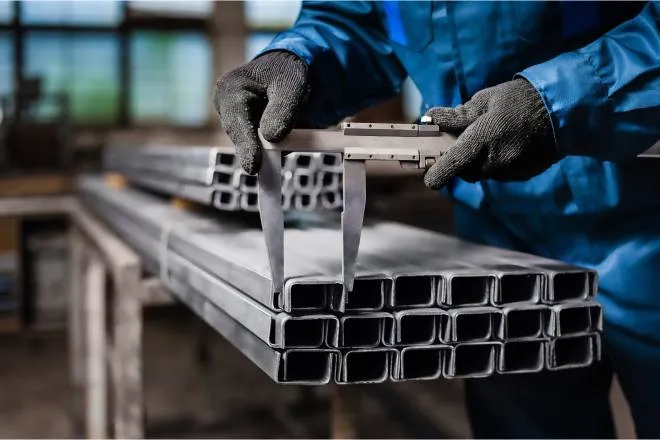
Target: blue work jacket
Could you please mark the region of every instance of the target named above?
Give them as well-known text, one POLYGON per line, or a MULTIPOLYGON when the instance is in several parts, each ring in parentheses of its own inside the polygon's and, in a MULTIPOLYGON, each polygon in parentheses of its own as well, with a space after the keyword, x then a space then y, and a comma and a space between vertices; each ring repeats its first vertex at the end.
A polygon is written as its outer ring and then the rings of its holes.
POLYGON ((634 332, 660 340, 660 268, 660 159, 635 159, 636 155, 660 141, 660 2, 559 2, 363 1, 305 1, 293 28, 277 35, 265 51, 289 50, 308 62, 312 96, 304 115, 315 125, 331 125, 361 109, 398 94, 408 75, 423 94, 423 111, 434 106, 454 106, 464 102, 481 89, 523 76, 537 88, 550 114, 557 146, 567 157, 542 174, 525 182, 505 183, 488 180, 472 184, 456 179, 447 189, 448 194, 463 205, 463 216, 481 212, 483 234, 462 234, 487 243, 507 246, 598 269, 607 320, 634 332), (493 222, 504 224, 503 233, 491 228, 493 222), (515 240, 502 239, 505 232, 515 240))

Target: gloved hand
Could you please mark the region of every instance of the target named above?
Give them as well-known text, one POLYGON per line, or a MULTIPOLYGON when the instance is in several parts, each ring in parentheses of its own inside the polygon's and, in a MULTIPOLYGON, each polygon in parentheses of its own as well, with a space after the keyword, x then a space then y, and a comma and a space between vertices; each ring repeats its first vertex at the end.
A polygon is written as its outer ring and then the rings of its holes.
POLYGON ((469 182, 487 179, 506 181, 523 181, 539 174, 561 158, 555 146, 550 117, 539 94, 526 79, 516 79, 499 85, 479 91, 466 103, 455 108, 432 108, 426 113, 441 130, 451 133, 461 133, 455 145, 424 173, 424 182, 429 188, 436 189, 447 185, 455 175, 469 182))
POLYGON ((214 97, 214 104, 225 130, 236 147, 238 157, 242 167, 247 173, 254 174, 258 172, 261 165, 262 147, 258 137, 258 129, 268 142, 277 142, 283 139, 293 127, 299 110, 308 96, 307 64, 297 56, 286 51, 269 52, 226 74, 217 81, 214 97))

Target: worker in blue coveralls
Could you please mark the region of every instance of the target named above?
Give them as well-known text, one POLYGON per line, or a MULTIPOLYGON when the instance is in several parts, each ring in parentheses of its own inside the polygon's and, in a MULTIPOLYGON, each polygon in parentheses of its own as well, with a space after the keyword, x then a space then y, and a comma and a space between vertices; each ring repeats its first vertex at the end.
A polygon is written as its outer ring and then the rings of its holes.
POLYGON ((610 438, 615 436, 608 395, 615 372, 629 401, 638 436, 660 438, 660 162, 635 157, 660 140, 660 2, 499 2, 325 1, 304 3, 294 26, 278 35, 255 59, 219 79, 214 102, 246 172, 257 173, 262 155, 257 129, 270 141, 279 141, 301 120, 318 127, 332 125, 362 109, 397 95, 408 75, 423 94, 423 111, 443 130, 459 134, 457 142, 444 157, 424 173, 425 185, 441 190, 455 201, 456 233, 469 240, 531 253, 598 270, 600 278, 599 300, 604 305, 604 344, 606 359, 588 368, 528 375, 502 375, 466 383, 468 409, 474 437, 539 437, 610 438))

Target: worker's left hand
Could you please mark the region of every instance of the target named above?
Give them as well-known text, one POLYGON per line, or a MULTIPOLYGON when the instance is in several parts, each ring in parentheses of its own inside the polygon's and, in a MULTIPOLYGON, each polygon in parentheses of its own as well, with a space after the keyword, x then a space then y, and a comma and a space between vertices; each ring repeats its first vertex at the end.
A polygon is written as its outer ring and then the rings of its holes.
POLYGON ((446 153, 425 173, 424 180, 427 187, 436 189, 447 185, 454 176, 470 182, 486 179, 505 181, 523 181, 539 174, 561 158, 556 148, 549 115, 539 94, 526 79, 517 79, 496 86, 479 91, 466 103, 453 108, 434 107, 425 114, 432 118, 433 123, 439 125, 441 131, 460 134, 455 145, 446 153))

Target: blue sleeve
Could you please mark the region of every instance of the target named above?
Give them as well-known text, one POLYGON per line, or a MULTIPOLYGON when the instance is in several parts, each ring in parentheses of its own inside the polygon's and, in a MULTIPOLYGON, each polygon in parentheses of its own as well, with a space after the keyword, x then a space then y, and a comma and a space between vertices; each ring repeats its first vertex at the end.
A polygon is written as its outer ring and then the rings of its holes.
POLYGON ((596 41, 581 49, 561 55, 546 62, 530 67, 519 74, 533 84, 542 96, 551 115, 555 137, 559 150, 568 155, 589 156, 604 160, 622 160, 633 157, 649 148, 660 139, 660 2, 655 1, 648 3, 639 15, 615 28, 596 41))
POLYGON ((309 66, 311 93, 309 102, 305 112, 306 119, 314 125, 327 126, 335 124, 345 117, 398 94, 406 74, 393 52, 382 24, 372 2, 368 1, 303 1, 300 14, 292 28, 277 35, 264 52, 275 50, 287 50, 301 57, 309 66))

